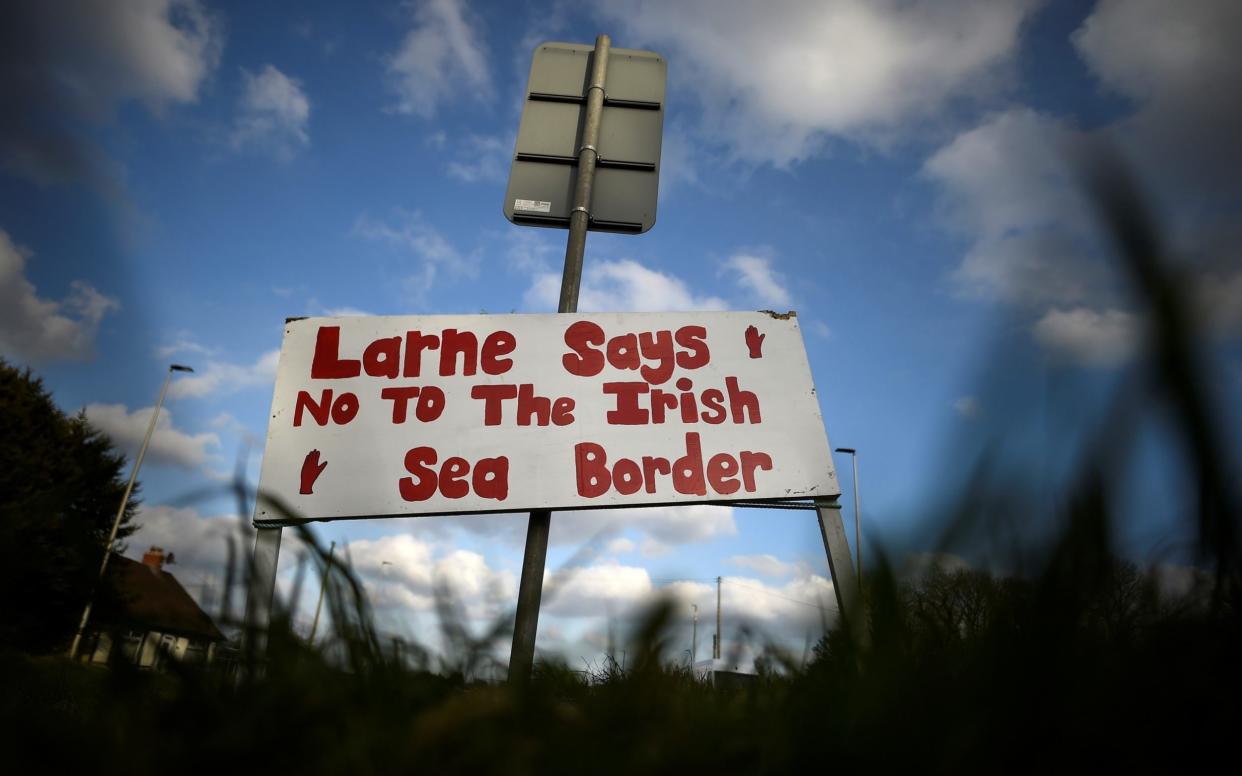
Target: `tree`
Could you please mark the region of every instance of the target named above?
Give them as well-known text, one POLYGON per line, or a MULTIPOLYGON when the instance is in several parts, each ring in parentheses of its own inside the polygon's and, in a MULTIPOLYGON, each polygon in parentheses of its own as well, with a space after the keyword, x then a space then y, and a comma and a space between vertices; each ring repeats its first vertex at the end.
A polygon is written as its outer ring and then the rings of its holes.
MULTIPOLYGON (((96 579, 110 530, 124 491, 124 456, 116 452, 108 438, 90 425, 82 413, 72 417, 62 412, 31 370, 14 368, 0 357, 0 610, 0 645, 40 653, 64 648, 73 634, 81 611, 96 579)), ((136 501, 131 498, 117 535, 120 539, 135 531, 132 519, 136 501)))

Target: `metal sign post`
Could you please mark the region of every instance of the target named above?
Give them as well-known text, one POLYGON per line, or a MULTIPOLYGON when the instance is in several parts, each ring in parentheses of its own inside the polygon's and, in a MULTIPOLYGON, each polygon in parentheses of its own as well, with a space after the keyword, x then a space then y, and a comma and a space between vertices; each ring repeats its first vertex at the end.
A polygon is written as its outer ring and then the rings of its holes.
POLYGON ((516 225, 564 228, 571 226, 578 188, 585 176, 590 185, 590 214, 587 230, 635 234, 646 232, 655 223, 667 69, 665 60, 654 52, 607 47, 607 86, 593 85, 594 69, 600 58, 600 46, 550 42, 539 45, 534 52, 504 203, 505 217, 516 225), (591 147, 589 176, 581 165, 583 145, 591 147), (589 119, 595 123, 593 141, 587 145, 583 136, 589 119))
POLYGON ((849 623, 860 623, 858 617, 861 611, 861 604, 859 579, 855 576, 845 533, 841 518, 841 508, 837 497, 815 499, 815 507, 830 569, 830 573, 841 616, 849 623))
MULTIPOLYGON (((578 171, 569 226, 558 313, 572 313, 577 311, 595 168, 598 157, 597 147, 604 99, 610 41, 609 35, 598 35, 593 55, 590 80, 586 93, 586 109, 580 145, 577 154, 578 171)), ((529 678, 532 670, 551 516, 550 510, 540 509, 530 513, 517 602, 508 677, 511 681, 524 682, 529 678)))
MULTIPOLYGON (((247 579, 247 601, 244 622, 247 636, 255 639, 254 648, 256 654, 262 654, 266 643, 266 633, 270 625, 275 588, 279 551, 282 535, 282 528, 256 525, 255 545, 247 579)), ((256 498, 255 517, 259 516, 265 508, 264 497, 261 491, 256 498)))

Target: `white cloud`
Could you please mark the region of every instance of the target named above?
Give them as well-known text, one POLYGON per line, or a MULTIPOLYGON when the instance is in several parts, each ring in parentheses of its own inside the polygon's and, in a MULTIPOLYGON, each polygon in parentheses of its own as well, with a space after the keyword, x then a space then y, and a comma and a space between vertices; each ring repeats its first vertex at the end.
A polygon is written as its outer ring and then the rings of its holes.
MULTIPOLYGON (((615 260, 595 260, 587 263, 579 296, 579 310, 586 312, 617 311, 644 312, 694 310, 725 310, 730 307, 722 298, 711 296, 698 296, 679 278, 649 268, 631 259, 615 260)), ((528 309, 556 309, 559 299, 561 276, 557 271, 537 274, 525 295, 525 304, 528 309)))
POLYGON ((722 605, 730 614, 731 621, 740 620, 769 626, 819 624, 822 617, 837 610, 835 595, 831 581, 824 577, 813 573, 805 573, 780 586, 770 586, 759 580, 743 577, 723 577, 722 605))
POLYGON ((1242 104, 1237 100, 1222 98, 1223 91, 1242 83, 1242 60, 1236 44, 1242 37, 1242 10, 1233 0, 1201 0, 1189 3, 1165 3, 1158 0, 1101 1, 1072 38, 1080 54, 1102 83, 1139 102, 1136 112, 1114 127, 1151 179, 1167 194, 1169 201, 1203 218, 1219 206, 1218 197, 1242 195, 1242 150, 1236 140, 1242 133, 1242 104))
POLYGON ((157 358, 164 359, 177 354, 212 355, 216 351, 197 342, 186 332, 179 332, 169 344, 158 347, 156 351, 157 358))
POLYGON ((518 272, 533 275, 548 274, 554 266, 563 259, 565 247, 563 242, 550 239, 546 234, 546 230, 536 229, 515 229, 506 234, 506 257, 509 267, 518 272))
POLYGON ((957 288, 964 296, 988 300, 997 300, 1038 307, 1053 302, 1075 302, 1089 297, 1100 288, 1099 268, 1095 263, 1094 254, 1080 245, 1073 232, 1056 227, 1037 227, 1031 226, 981 237, 968 251, 952 275, 957 288))
POLYGON ((196 373, 175 377, 169 388, 168 396, 173 399, 186 398, 217 397, 251 387, 270 385, 274 383, 279 355, 279 348, 263 353, 253 364, 244 365, 212 360, 204 366, 194 365, 196 373))
POLYGON ((349 543, 349 557, 358 573, 373 574, 391 573, 411 585, 429 590, 433 580, 432 567, 434 545, 407 534, 399 534, 372 540, 360 540, 349 543), (385 563, 391 564, 391 572, 384 572, 385 563))
MULTIPOLYGON (((695 605, 698 609, 698 658, 709 656, 715 624, 716 585, 686 579, 656 586, 645 569, 611 561, 567 571, 545 589, 545 616, 564 622, 564 630, 583 633, 579 643, 548 645, 581 657, 582 651, 604 653, 613 639, 603 632, 614 632, 622 641, 614 646, 624 649, 624 633, 617 633, 617 626, 630 624, 660 595, 673 601, 672 629, 664 634, 676 652, 690 651, 695 605)), ((723 653, 746 665, 760 646, 772 643, 794 654, 810 646, 837 617, 837 608, 831 581, 800 566, 795 576, 784 584, 773 585, 749 577, 725 576, 721 588, 723 653), (743 637, 743 628, 750 630, 750 646, 743 637)))
POLYGON ((7 233, 0 229, 0 351, 35 362, 63 359, 83 359, 91 356, 98 325, 108 312, 119 309, 119 303, 80 281, 72 281, 69 295, 59 302, 40 298, 34 286, 25 276, 25 263, 30 254, 13 244, 7 233))
POLYGON ((348 556, 353 568, 367 583, 375 607, 398 611, 427 612, 434 608, 437 586, 445 587, 471 618, 487 618, 516 599, 516 577, 509 571, 492 569, 482 555, 461 549, 441 553, 436 545, 404 533, 375 539, 349 542, 348 556))
POLYGON ((784 562, 770 554, 733 556, 728 560, 731 564, 744 567, 769 577, 780 577, 789 575, 795 572, 798 568, 796 564, 784 562))
POLYGON ((1073 36, 1074 46, 1102 84, 1137 101, 1136 111, 1109 129, 1136 165, 1138 176, 1157 198, 1157 217, 1164 223, 1171 254, 1187 258, 1187 266, 1177 268, 1184 278, 1190 306, 1204 332, 1224 337, 1242 335, 1242 256, 1239 252, 1242 188, 1242 102, 1220 96, 1242 82, 1242 57, 1237 44, 1242 38, 1242 6, 1230 0, 1201 0, 1191 3, 1163 3, 1156 0, 1102 0, 1073 36))
MULTIPOLYGON (((141 527, 127 541, 129 548, 127 555, 139 560, 147 547, 156 546, 176 555, 177 564, 167 569, 180 577, 185 573, 224 575, 228 560, 227 541, 229 536, 238 537, 240 522, 235 515, 202 516, 195 508, 140 504, 134 522, 141 527)), ((240 552, 250 551, 249 547, 242 548, 240 541, 234 548, 240 552)), ((235 563, 243 563, 244 559, 240 556, 235 559, 235 563)))
MULTIPOLYGON (((219 447, 219 437, 214 433, 189 434, 174 427, 172 411, 166 407, 161 410, 147 453, 149 462, 160 462, 190 468, 204 465, 210 458, 209 448, 219 447)), ((90 404, 83 408, 90 423, 109 436, 120 451, 125 452, 132 463, 140 446, 155 407, 148 407, 130 412, 122 404, 90 404)))
POLYGON ((673 76, 695 86, 692 92, 703 102, 703 134, 727 146, 732 156, 783 165, 817 154, 831 135, 869 143, 882 142, 920 120, 938 116, 949 102, 992 92, 1017 53, 1019 30, 1039 4, 1034 0, 846 0, 830 3, 813 0, 774 0, 770 2, 691 0, 655 4, 612 0, 596 5, 600 12, 621 27, 629 44, 654 47, 678 65, 673 76))
POLYGON ((925 165, 925 173, 948 188, 947 210, 953 225, 963 229, 993 235, 1029 225, 1045 225, 1069 218, 1081 224, 1082 199, 1078 196, 1064 154, 1075 139, 1075 131, 1060 119, 1026 108, 1015 108, 991 116, 978 126, 961 134, 931 156, 925 165))
POLYGON ((1123 363, 1132 357, 1138 346, 1138 322, 1132 314, 1116 309, 1098 311, 1086 308, 1052 309, 1036 322, 1033 329, 1034 338, 1056 355, 1076 363, 1089 366, 1110 367, 1123 363))
POLYGON ((312 296, 306 300, 305 308, 308 315, 315 316, 338 317, 369 317, 377 314, 373 312, 349 305, 327 306, 321 303, 318 297, 312 296))
POLYGON ((484 182, 499 183, 506 181, 509 171, 515 141, 513 136, 495 136, 470 134, 460 141, 455 152, 455 158, 447 163, 446 171, 449 176, 468 183, 484 182))
POLYGON ((1242 102, 1220 98, 1220 90, 1202 86, 1242 82, 1242 60, 1236 45, 1242 34, 1242 9, 1228 0, 1176 3, 1153 0, 1101 0, 1072 37, 1076 49, 1101 84, 1135 101, 1132 111, 1108 125, 1086 132, 1063 120, 1027 109, 1016 109, 994 116, 938 151, 925 165, 925 174, 943 187, 942 205, 951 225, 971 241, 952 278, 969 295, 1021 304, 1033 317, 1032 334, 1057 357, 1092 366, 1117 365, 1132 355, 1138 342, 1136 314, 1125 312, 1106 260, 1114 248, 1099 244, 1100 223, 1072 172, 1072 163, 1099 141, 1120 148, 1154 208, 1155 217, 1205 331, 1229 337, 1240 331, 1236 300, 1242 291, 1236 226, 1242 194, 1242 148, 1235 140, 1242 132, 1242 102))
POLYGON ((551 528, 550 541, 555 544, 580 545, 597 537, 611 536, 626 530, 637 531, 662 546, 677 545, 710 541, 721 536, 735 535, 737 531, 732 508, 727 506, 701 504, 693 505, 557 512, 551 528))
POLYGON ((953 407, 962 417, 969 418, 973 418, 978 416, 981 410, 981 406, 977 397, 969 395, 958 397, 953 403, 953 407))
POLYGON ((738 285, 753 295, 758 303, 785 310, 791 309, 794 305, 792 296, 785 286, 785 281, 782 275, 774 270, 771 258, 747 253, 739 253, 729 258, 725 263, 725 268, 736 273, 735 280, 738 285))
POLYGON ((826 339, 831 338, 833 333, 830 327, 823 322, 818 320, 811 320, 809 323, 809 327, 812 332, 818 336, 826 339))
POLYGON ((41 183, 61 182, 77 178, 99 179, 116 175, 100 149, 85 136, 76 122, 103 123, 124 103, 135 100, 157 114, 170 105, 193 103, 217 64, 223 42, 221 27, 197 0, 131 0, 127 2, 97 2, 93 0, 66 0, 55 3, 22 3, 6 7, 5 22, 0 28, 0 50, 7 52, 0 67, 0 82, 6 84, 0 99, 0 158, 10 170, 41 183))
MULTIPOLYGON (((377 621, 415 632, 424 645, 435 637, 427 621, 418 618, 435 610, 437 585, 452 589, 452 600, 470 623, 493 624, 511 615, 518 582, 513 572, 496 568, 480 554, 406 534, 400 534, 338 545, 336 556, 349 559, 377 612, 377 621)), ((591 639, 588 632, 612 626, 607 623, 629 623, 659 596, 672 596, 683 615, 676 617, 677 641, 680 645, 682 629, 688 647, 692 604, 698 605, 701 655, 709 649, 717 587, 702 580, 656 581, 646 568, 603 558, 586 565, 573 565, 545 572, 540 635, 541 649, 563 650, 572 659, 601 648, 607 639, 591 639), (554 637, 545 627, 561 631, 554 637)), ((796 650, 819 637, 825 621, 832 622, 836 608, 831 583, 802 564, 769 558, 767 566, 788 571, 786 581, 778 585, 744 577, 724 577, 723 604, 727 648, 732 648, 740 625, 757 626, 760 640, 770 639, 796 650)), ((287 591, 291 552, 282 552, 283 589, 287 591)), ((632 541, 610 543, 614 549, 632 548, 632 541)), ((555 532, 567 514, 558 513, 552 525, 555 532)), ((314 606, 303 590, 304 609, 314 606)))
POLYGON ((1242 73, 1242 60, 1236 54, 1236 43, 1242 28, 1242 16, 1236 3, 1229 0, 1201 0, 1186 4, 1167 3, 1160 0, 1102 0, 1073 36, 1075 46, 1096 75, 1104 84, 1142 101, 1187 98, 1186 93, 1200 90, 1205 75, 1213 74, 1228 82, 1235 82, 1242 73))
POLYGON ((235 151, 250 148, 270 151, 282 160, 287 160, 310 143, 307 127, 310 113, 310 103, 298 80, 289 77, 268 63, 257 75, 242 70, 244 86, 229 142, 235 151))
MULTIPOLYGON (((721 537, 736 535, 737 530, 732 507, 702 504, 695 505, 630 508, 595 510, 558 511, 551 523, 550 544, 562 546, 585 547, 589 557, 599 554, 617 554, 639 550, 645 555, 661 554, 683 544, 710 542, 721 537)), ((423 523, 426 530, 447 538, 458 529, 495 540, 499 539, 514 547, 522 547, 527 523, 525 513, 514 514, 427 518, 423 523)))
POLYGON ((641 544, 639 548, 640 554, 645 558, 658 558, 669 555, 673 551, 673 547, 669 544, 653 538, 647 537, 641 544))
POLYGON ((610 562, 602 565, 562 570, 557 576, 545 580, 547 614, 565 617, 597 617, 609 611, 621 614, 649 599, 654 589, 647 569, 610 562))
POLYGON ((1083 141, 1079 133, 1057 119, 1022 108, 1000 113, 974 129, 963 133, 937 152, 925 164, 924 173, 942 186, 944 193, 941 203, 950 225, 974 240, 952 277, 960 290, 968 295, 1032 305, 1081 300, 1098 284, 1097 268, 1087 260, 1083 237, 1092 211, 1084 199, 1066 161, 1066 152, 1083 141))
POLYGON ((354 307, 342 306, 344 307, 327 308, 323 309, 322 315, 330 317, 370 317, 372 313, 354 307))
POLYGON ((448 136, 446 132, 442 130, 438 130, 433 132, 429 132, 424 138, 424 142, 430 147, 438 151, 443 151, 447 146, 448 140, 448 136))
POLYGON ((490 568, 483 556, 477 553, 459 549, 451 552, 437 560, 433 572, 437 583, 445 585, 457 595, 467 599, 487 598, 492 600, 505 599, 516 595, 516 578, 512 573, 505 571, 497 571, 490 568))
POLYGON ((220 412, 210 420, 209 425, 224 432, 236 435, 248 434, 249 430, 242 422, 229 412, 220 412))
POLYGON ((440 104, 455 95, 467 91, 477 99, 486 99, 492 95, 491 78, 488 69, 487 52, 479 22, 461 0, 423 0, 413 6, 413 26, 405 36, 400 48, 387 62, 391 85, 397 96, 393 111, 428 118, 434 116, 440 104))
POLYGON ((698 172, 699 166, 706 163, 704 157, 707 156, 691 131, 677 123, 665 126, 660 151, 660 185, 658 191, 659 202, 663 202, 670 192, 683 185, 694 187, 700 183, 698 172))
POLYGON ((624 537, 619 537, 608 542, 605 548, 605 553, 611 555, 617 555, 632 553, 637 547, 634 541, 624 537))
POLYGON ((398 210, 391 222, 377 220, 365 215, 359 217, 354 224, 354 233, 367 240, 378 242, 407 251, 419 260, 418 273, 406 279, 411 291, 417 296, 430 290, 436 282, 442 269, 454 275, 473 277, 478 271, 478 255, 462 253, 438 230, 426 222, 419 211, 407 212, 398 210))
MULTIPOLYGON (((545 579, 544 616, 567 625, 565 629, 580 632, 585 627, 582 643, 572 646, 602 653, 610 640, 601 634, 619 624, 630 623, 660 596, 674 601, 673 630, 667 633, 671 643, 690 648, 693 605, 698 607, 699 658, 710 654, 711 637, 715 629, 716 585, 699 580, 676 580, 657 584, 645 568, 607 560, 588 566, 565 569, 545 579)), ((720 590, 725 654, 744 648, 738 637, 743 626, 751 628, 759 643, 770 642, 795 652, 816 640, 838 615, 832 581, 799 563, 790 563, 770 556, 758 560, 760 564, 780 569, 789 579, 781 584, 770 584, 758 579, 739 576, 723 576, 720 590)))

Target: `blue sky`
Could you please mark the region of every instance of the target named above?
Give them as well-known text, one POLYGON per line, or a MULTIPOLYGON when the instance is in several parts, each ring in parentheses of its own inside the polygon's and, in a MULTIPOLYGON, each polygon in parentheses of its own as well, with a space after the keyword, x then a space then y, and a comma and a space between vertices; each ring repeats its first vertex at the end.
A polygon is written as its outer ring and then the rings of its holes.
MULTIPOLYGON (((163 0, 99 3, 75 0, 55 9, 22 1, 4 11, 0 143, 0 354, 35 368, 67 411, 82 409, 132 457, 169 361, 192 364, 196 374, 176 378, 142 476, 144 505, 131 554, 160 543, 182 558, 181 576, 198 593, 218 583, 225 550, 219 536, 236 509, 221 489, 245 449, 251 480, 257 475, 284 317, 305 315, 547 312, 555 309, 565 232, 511 226, 500 212, 531 53, 541 41, 588 42, 607 31, 615 46, 659 51, 669 68, 658 222, 645 236, 591 235, 580 310, 797 309, 831 442, 859 449, 865 531, 907 551, 929 550, 930 519, 988 438, 1056 482, 1102 395, 1133 377, 1142 317, 1114 268, 1067 159, 1101 141, 1117 146, 1152 192, 1214 356, 1213 386, 1231 412, 1242 387, 1242 263, 1238 254, 1240 129, 1242 11, 1235 2, 1038 2, 1034 0, 522 3, 418 2, 261 4, 163 0)), ((609 625, 655 588, 668 588, 710 612, 716 576, 723 576, 727 621, 752 620, 794 650, 819 633, 819 601, 833 607, 822 543, 810 514, 702 507, 554 517, 549 569, 579 566, 544 610, 539 647, 571 659, 598 656, 609 625)), ((432 583, 448 579, 479 622, 512 606, 526 518, 495 516, 324 524, 319 534, 344 544, 372 591, 386 629, 428 637, 432 583)), ((1155 420, 1132 467, 1138 493, 1158 506, 1178 503, 1183 478, 1155 420)), ((1171 521, 1143 518, 1126 529, 1126 549, 1139 557, 1181 545, 1171 521)), ((852 537, 849 459, 838 457, 852 537)), ((299 552, 286 545, 283 585, 299 552)))

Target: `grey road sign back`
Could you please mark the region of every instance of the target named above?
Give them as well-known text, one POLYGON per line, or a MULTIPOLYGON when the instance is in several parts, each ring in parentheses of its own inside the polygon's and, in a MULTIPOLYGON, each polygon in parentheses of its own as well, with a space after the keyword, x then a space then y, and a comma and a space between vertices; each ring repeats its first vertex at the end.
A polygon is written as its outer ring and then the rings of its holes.
MULTIPOLYGON (((550 42, 538 45, 533 58, 504 208, 505 216, 515 224, 568 228, 576 176, 579 146, 593 46, 550 42)), ((595 231, 638 233, 647 231, 655 223, 667 66, 665 60, 654 52, 612 48, 609 54, 589 228, 595 231)))

